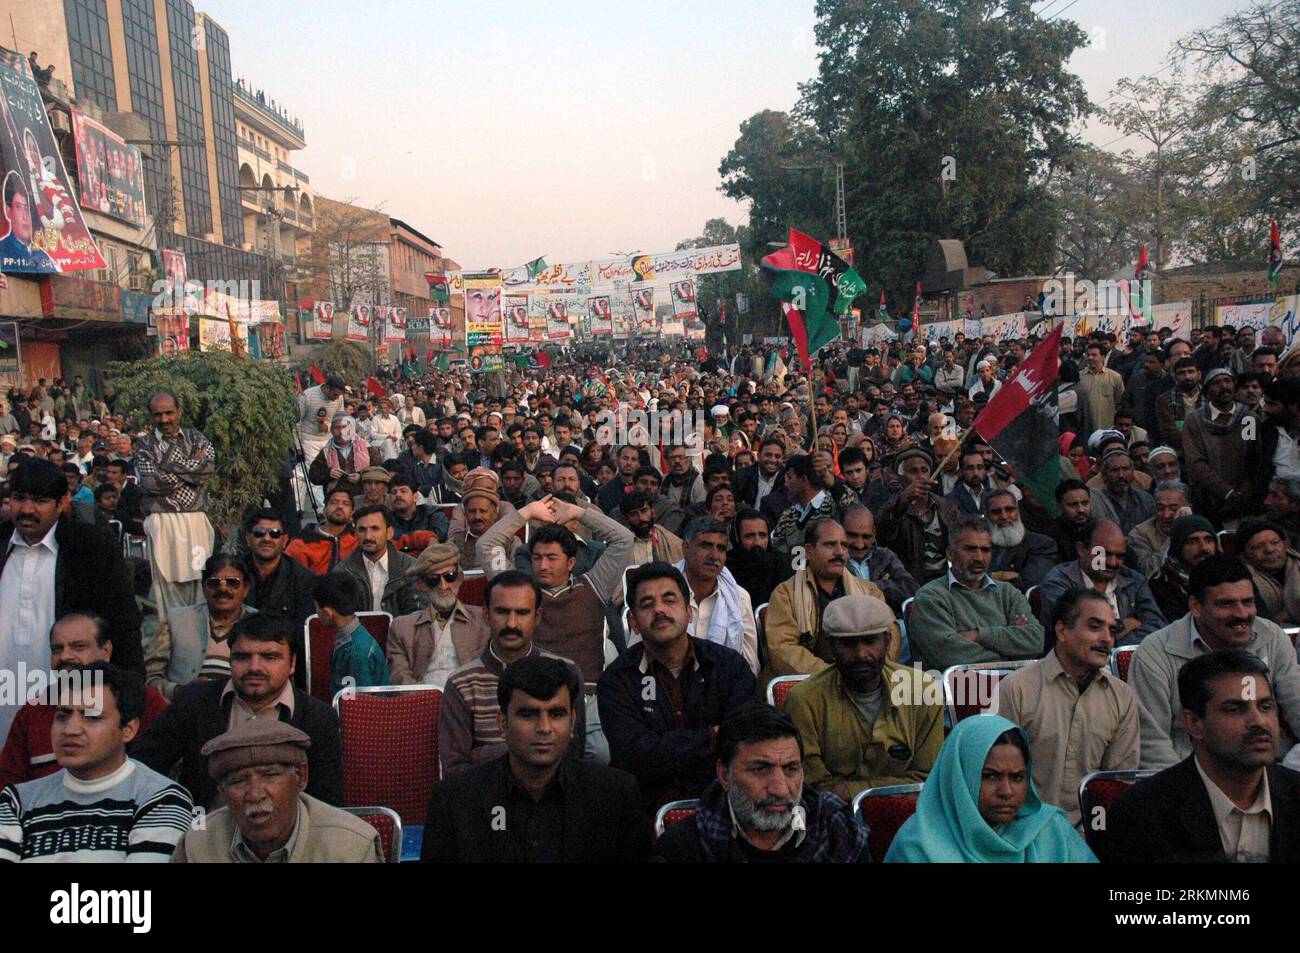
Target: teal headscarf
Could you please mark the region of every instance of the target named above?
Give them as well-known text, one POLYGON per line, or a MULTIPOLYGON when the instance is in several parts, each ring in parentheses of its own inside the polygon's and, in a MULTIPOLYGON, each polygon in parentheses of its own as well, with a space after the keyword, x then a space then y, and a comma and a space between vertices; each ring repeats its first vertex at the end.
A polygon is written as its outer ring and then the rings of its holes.
POLYGON ((1018 731, 1029 746, 1024 731, 1002 716, 980 715, 961 720, 946 739, 919 796, 916 812, 900 829, 885 859, 889 863, 961 862, 966 863, 1029 863, 1097 862, 1081 835, 1074 829, 1063 811, 1040 800, 1030 776, 1028 796, 1015 820, 996 831, 983 818, 978 808, 982 769, 996 738, 1008 730, 1018 731))

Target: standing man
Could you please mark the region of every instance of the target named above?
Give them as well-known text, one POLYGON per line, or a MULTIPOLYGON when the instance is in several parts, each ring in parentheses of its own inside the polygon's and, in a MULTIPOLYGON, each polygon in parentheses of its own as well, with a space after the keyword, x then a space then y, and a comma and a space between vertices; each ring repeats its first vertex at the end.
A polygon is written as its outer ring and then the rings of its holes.
POLYGON ((1247 407, 1235 402, 1235 382, 1232 373, 1223 368, 1214 368, 1207 374, 1203 388, 1206 402, 1189 414, 1185 423, 1183 449, 1189 481, 1193 494, 1193 508, 1216 525, 1228 529, 1235 529, 1241 517, 1250 514, 1253 474, 1261 464, 1259 449, 1258 423, 1247 407))
MULTIPOLYGON (((343 411, 343 397, 346 386, 342 378, 332 374, 321 384, 304 390, 298 397, 298 418, 296 426, 296 436, 302 452, 304 466, 309 467, 331 438, 331 423, 335 416, 343 411)), ((294 482, 298 489, 298 505, 301 512, 311 512, 314 508, 307 494, 317 492, 304 481, 302 475, 296 472, 294 482)))
POLYGON ((135 445, 134 460, 138 476, 153 584, 151 593, 161 617, 171 608, 198 604, 203 598, 200 581, 202 566, 213 551, 215 534, 206 514, 208 503, 206 485, 215 473, 215 449, 199 430, 181 426, 181 410, 174 394, 161 390, 151 397, 148 407, 154 422, 154 430, 140 436, 135 445))
POLYGON ((1086 404, 1091 425, 1098 429, 1111 429, 1114 425, 1114 416, 1123 399, 1124 391, 1123 379, 1119 373, 1105 366, 1105 346, 1096 342, 1091 342, 1085 347, 1086 367, 1076 387, 1081 400, 1086 404))

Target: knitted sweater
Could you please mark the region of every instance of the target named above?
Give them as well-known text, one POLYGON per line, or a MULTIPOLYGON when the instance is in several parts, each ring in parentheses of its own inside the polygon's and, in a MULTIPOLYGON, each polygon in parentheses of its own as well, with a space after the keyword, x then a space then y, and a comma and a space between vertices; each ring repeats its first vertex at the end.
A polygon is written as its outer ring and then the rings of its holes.
POLYGON ((1024 595, 1009 584, 987 579, 982 588, 972 590, 951 582, 950 574, 931 581, 919 590, 912 605, 908 631, 914 660, 923 662, 927 669, 943 670, 956 664, 1040 657, 1043 653, 1044 631, 1024 595), (958 633, 978 630, 976 639, 971 641, 958 633), (1016 618, 1026 619, 1023 625, 1010 624, 1016 618))

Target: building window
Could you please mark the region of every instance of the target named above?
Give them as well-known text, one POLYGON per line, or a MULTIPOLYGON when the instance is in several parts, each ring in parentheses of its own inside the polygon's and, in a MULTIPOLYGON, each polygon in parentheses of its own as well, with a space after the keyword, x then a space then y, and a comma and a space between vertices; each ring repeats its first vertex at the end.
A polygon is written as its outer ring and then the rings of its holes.
POLYGON ((103 109, 113 111, 117 110, 115 81, 113 71, 108 19, 105 0, 65 0, 64 4, 73 82, 77 96, 95 103, 103 109))
POLYGON ((228 37, 214 22, 205 18, 205 37, 209 71, 209 86, 214 136, 213 146, 216 158, 218 203, 225 244, 241 247, 244 241, 243 215, 240 202, 238 147, 233 131, 236 127, 228 37))

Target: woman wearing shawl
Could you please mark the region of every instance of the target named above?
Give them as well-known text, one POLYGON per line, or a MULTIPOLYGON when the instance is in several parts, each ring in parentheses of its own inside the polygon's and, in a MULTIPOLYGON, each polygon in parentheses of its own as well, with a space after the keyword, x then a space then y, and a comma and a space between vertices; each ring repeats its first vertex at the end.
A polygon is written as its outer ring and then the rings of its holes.
POLYGON ((1096 863, 1096 858, 1060 808, 1042 802, 1033 785, 1027 735, 1010 721, 997 715, 979 715, 960 720, 946 740, 920 794, 915 814, 902 825, 886 856, 885 863, 957 862, 962 863, 1096 863))
POLYGON ((332 438, 313 461, 309 470, 309 479, 314 484, 329 488, 340 481, 346 481, 346 485, 358 493, 360 489, 360 475, 370 464, 370 452, 364 440, 356 433, 356 419, 342 412, 333 417, 331 424, 332 438))

